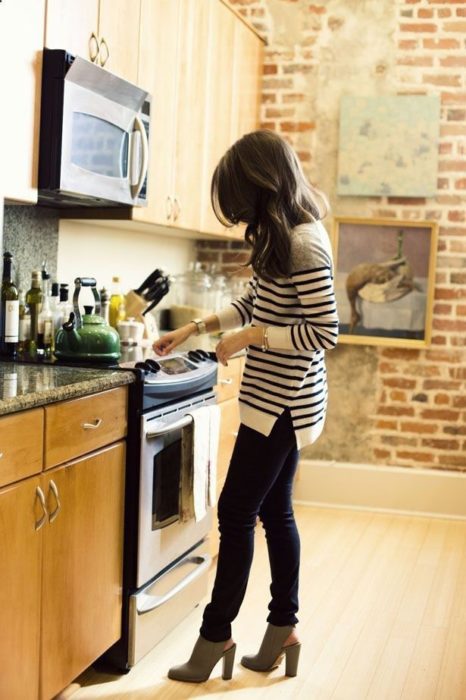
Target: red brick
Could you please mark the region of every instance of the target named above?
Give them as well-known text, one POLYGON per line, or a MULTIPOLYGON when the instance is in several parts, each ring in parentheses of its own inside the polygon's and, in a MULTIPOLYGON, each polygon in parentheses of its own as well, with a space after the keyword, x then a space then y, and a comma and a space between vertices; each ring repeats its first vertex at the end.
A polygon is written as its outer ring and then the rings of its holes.
POLYGON ((429 67, 433 66, 433 58, 430 56, 411 56, 403 56, 398 58, 396 62, 399 65, 417 66, 424 67, 429 67))
POLYGON ((457 425, 453 426, 445 426, 444 425, 443 432, 447 434, 458 435, 466 435, 466 425, 460 426, 461 425, 457 425))
POLYGON ((466 467, 466 453, 464 456, 460 455, 459 456, 446 454, 441 456, 440 458, 445 466, 453 466, 466 467))
POLYGON ((280 126, 281 131, 288 132, 303 132, 312 131, 315 127, 315 122, 309 121, 304 122, 282 122, 280 126))
POLYGON ((456 15, 460 17, 466 17, 466 8, 457 8, 456 11, 456 15))
POLYGON ((425 438, 421 440, 422 446, 431 447, 435 449, 458 450, 459 448, 459 443, 457 440, 437 439, 429 438, 425 438))
POLYGON ((435 304, 434 307, 434 314, 442 315, 446 315, 451 314, 452 308, 453 307, 449 304, 435 304))
POLYGON ((397 364, 386 362, 380 362, 379 367, 379 371, 382 373, 388 373, 392 374, 398 372, 399 367, 397 364))
POLYGON ((379 459, 385 459, 389 458, 391 453, 387 450, 376 448, 373 451, 374 456, 379 459))
POLYGON ((292 73, 307 74, 313 72, 316 68, 313 66, 300 63, 298 64, 293 64, 283 65, 283 73, 286 74, 294 74, 292 73))
POLYGON ((383 407, 379 407, 377 413, 380 415, 404 416, 402 415, 409 416, 414 416, 414 409, 410 407, 390 406, 385 406, 383 407))
POLYGON ((437 31, 437 25, 434 23, 400 23, 400 30, 405 32, 428 33, 433 33, 437 31))
POLYGON ((422 80, 423 84, 428 84, 440 86, 453 87, 462 87, 462 81, 461 76, 457 75, 423 75, 422 80))
POLYGON ((263 74, 266 75, 277 74, 278 70, 278 66, 274 64, 264 64, 263 67, 263 74))
POLYGON ((397 422, 393 420, 388 420, 380 419, 376 421, 375 426, 376 428, 384 430, 396 430, 397 428, 397 422))
POLYGON ((466 289, 461 288, 455 289, 444 288, 438 287, 435 291, 435 298, 440 299, 459 299, 466 298, 466 289))
POLYGON ((276 94, 274 93, 270 93, 262 92, 261 99, 262 103, 276 103, 276 94))
POLYGON ((387 357, 395 359, 399 359, 412 361, 418 358, 420 354, 420 350, 415 350, 399 348, 384 348, 381 352, 382 357, 387 357))
POLYGON ((444 22, 442 26, 442 31, 450 32, 455 32, 463 34, 466 33, 466 22, 462 21, 454 21, 450 22, 444 22))
POLYGON ((279 118, 277 119, 288 117, 288 118, 293 115, 295 110, 292 108, 268 107, 265 110, 265 114, 266 118, 279 118))
POLYGON ((441 104, 462 104, 466 103, 466 93, 456 91, 451 93, 445 92, 441 92, 441 104))
POLYGON ((431 50, 435 50, 460 49, 461 47, 459 40, 451 38, 447 39, 429 39, 425 38, 427 39, 423 39, 423 48, 431 50))
POLYGON ((456 366, 454 367, 449 367, 448 370, 449 375, 451 379, 456 380, 466 380, 466 367, 462 366, 456 366))
POLYGON ((450 398, 448 394, 440 393, 434 397, 434 403, 437 405, 449 405, 450 403, 450 398))
POLYGON ((400 40, 398 43, 398 48, 402 50, 411 50, 416 49, 418 45, 418 41, 414 39, 409 39, 411 40, 400 40))
POLYGON ((459 189, 461 190, 466 189, 466 178, 462 178, 454 181, 456 182, 454 182, 455 189, 459 189))
POLYGON ((442 18, 451 17, 452 13, 452 11, 448 8, 440 8, 437 10, 437 14, 439 18, 442 18))
POLYGON ((323 14, 326 12, 326 8, 320 5, 311 5, 307 8, 309 12, 315 14, 323 14))
POLYGON ((400 423, 401 431, 404 432, 427 433, 431 434, 437 432, 437 425, 428 423, 411 421, 403 421, 400 423))
MULTIPOLYGON (((466 284, 466 273, 460 273, 454 272, 456 273, 451 273, 450 278, 450 282, 453 284, 458 284, 462 285, 466 284)), ((463 328, 459 328, 458 330, 463 330, 463 328)))
POLYGON ((455 411, 448 409, 424 409, 421 413, 421 417, 427 419, 437 420, 454 421, 458 420, 459 416, 459 411, 455 411))
POLYGON ((459 317, 460 316, 466 315, 466 305, 458 305, 456 308, 456 313, 459 317))
MULTIPOLYGON (((447 171, 466 171, 466 161, 452 160, 443 160, 439 162, 439 170, 446 172, 447 171)), ((464 212, 450 212, 450 214, 457 216, 458 214, 461 218, 452 218, 451 219, 449 215, 449 220, 461 221, 465 221, 464 212)), ((452 124, 449 128, 455 128, 452 124)), ((445 129, 448 127, 442 127, 445 129)))
POLYGON ((417 447, 418 441, 416 437, 411 438, 403 437, 396 435, 381 435, 380 438, 381 443, 386 445, 401 446, 406 446, 417 447))
POLYGON ((454 408, 466 408, 466 396, 458 395, 460 396, 454 396, 453 399, 453 404, 452 404, 454 408))
POLYGON ((457 363, 462 362, 464 357, 463 353, 456 351, 446 350, 448 351, 435 350, 431 350, 427 349, 425 355, 426 353, 426 359, 430 360, 434 362, 447 363, 457 363))
POLYGON ((433 17, 433 11, 432 9, 420 8, 417 13, 418 17, 421 18, 428 19, 433 17))
POLYGON ((261 121, 260 126, 261 129, 266 130, 276 131, 276 124, 275 122, 267 121, 261 121))
POLYGON ((403 374, 412 376, 425 377, 436 377, 440 376, 441 372, 440 368, 436 365, 432 364, 432 365, 417 363, 419 364, 411 364, 405 368, 403 374))
POLYGON ((390 398, 393 402, 394 401, 406 402, 407 399, 406 392, 398 390, 399 389, 395 389, 390 392, 390 398))
POLYGON ((400 378, 384 378, 383 381, 383 385, 385 386, 397 388, 413 389, 416 385, 416 381, 408 379, 400 378))
POLYGON ((466 67, 466 56, 457 56, 449 55, 451 56, 441 57, 440 60, 440 67, 466 67))
POLYGON ((283 94, 282 97, 282 101, 284 104, 289 103, 300 103, 304 101, 309 98, 307 96, 301 93, 293 93, 291 94, 283 94))
POLYGON ((434 460, 433 454, 419 452, 403 451, 396 451, 396 457, 400 459, 412 460, 413 461, 428 463, 432 463, 434 460))

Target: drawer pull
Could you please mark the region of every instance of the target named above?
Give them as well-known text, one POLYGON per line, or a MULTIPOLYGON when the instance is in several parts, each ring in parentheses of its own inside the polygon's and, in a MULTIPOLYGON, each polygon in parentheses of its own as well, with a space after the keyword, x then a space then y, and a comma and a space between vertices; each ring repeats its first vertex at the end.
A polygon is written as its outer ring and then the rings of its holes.
POLYGON ((52 479, 49 484, 49 492, 51 491, 55 497, 56 505, 55 509, 49 513, 49 522, 52 523, 56 518, 61 508, 61 504, 59 496, 57 486, 52 479))
POLYGON ((36 496, 39 500, 43 511, 43 515, 35 523, 35 530, 39 531, 46 521, 48 516, 45 499, 44 493, 40 487, 36 487, 36 496))
POLYGON ((98 418, 92 423, 83 423, 82 425, 83 429, 88 430, 94 430, 98 428, 99 428, 103 421, 102 419, 98 418))
POLYGON ((221 379, 219 383, 222 385, 230 385, 233 383, 233 379, 231 378, 227 378, 225 379, 221 379))

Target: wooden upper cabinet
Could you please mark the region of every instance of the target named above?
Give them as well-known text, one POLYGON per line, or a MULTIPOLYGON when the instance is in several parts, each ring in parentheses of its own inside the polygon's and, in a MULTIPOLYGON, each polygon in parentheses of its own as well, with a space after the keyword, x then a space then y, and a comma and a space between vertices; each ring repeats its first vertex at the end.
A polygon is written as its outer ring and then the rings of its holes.
POLYGON ((97 38, 99 27, 99 0, 57 0, 47 0, 47 13, 45 37, 45 47, 53 49, 64 49, 75 55, 78 55, 88 60, 95 58, 97 50, 97 40, 91 37, 93 32, 97 38))
POLYGON ((140 0, 100 0, 99 19, 99 30, 100 50, 98 64, 104 63, 106 69, 135 84, 138 78, 138 55, 140 20, 140 0))
POLYGON ((205 130, 203 175, 202 182, 203 189, 201 211, 201 231, 208 233, 223 233, 224 229, 215 216, 211 206, 210 187, 212 176, 217 163, 232 142, 233 75, 235 24, 241 21, 222 2, 210 2, 209 7, 209 39, 208 52, 207 97, 205 111, 205 130))
POLYGON ((148 185, 148 207, 133 208, 132 215, 134 220, 170 225, 173 214, 174 166, 176 140, 176 114, 177 64, 181 0, 141 0, 141 13, 139 51, 138 84, 152 94, 151 112, 150 151, 148 185))
POLYGON ((45 46, 49 48, 65 49, 71 53, 95 62, 130 82, 137 82, 137 70, 140 16, 140 0, 66 0, 47 0, 47 16, 45 38, 45 46))
POLYGON ((0 489, 0 540, 1 546, 0 585, 0 650, 1 667, 0 680, 0 698, 11 700, 37 700, 39 685, 41 570, 42 532, 35 528, 45 526, 45 519, 40 523, 45 511, 37 504, 36 491, 39 486, 39 477, 32 477, 12 486, 0 489))
MULTIPOLYGON (((209 23, 209 8, 213 3, 209 0, 183 0, 181 6, 180 29, 178 48, 178 70, 176 116, 177 123, 176 136, 173 223, 180 228, 196 230, 201 230, 201 209, 203 166, 205 143, 205 114, 208 67, 216 72, 216 68, 208 63, 209 23)), ((223 77, 221 73, 216 73, 218 81, 222 81, 223 77)))
POLYGON ((37 203, 37 185, 42 57, 45 10, 45 0, 14 1, 0 3, 0 59, 2 67, 2 92, 3 98, 0 119, 1 172, 0 181, 1 194, 8 200, 22 202, 37 203))
POLYGON ((263 43, 251 29, 241 21, 237 21, 235 25, 233 75, 233 90, 232 125, 231 139, 233 143, 240 137, 257 129, 260 121, 259 116, 262 75, 263 53, 263 43))

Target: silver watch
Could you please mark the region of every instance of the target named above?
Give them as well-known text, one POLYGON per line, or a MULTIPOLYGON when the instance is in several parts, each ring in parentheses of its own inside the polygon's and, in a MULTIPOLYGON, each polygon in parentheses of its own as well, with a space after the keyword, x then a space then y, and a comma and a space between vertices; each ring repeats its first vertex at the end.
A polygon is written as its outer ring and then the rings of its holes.
POLYGON ((199 335, 203 334, 207 331, 205 322, 202 319, 198 318, 197 319, 193 319, 192 322, 196 324, 197 330, 197 335, 199 335))

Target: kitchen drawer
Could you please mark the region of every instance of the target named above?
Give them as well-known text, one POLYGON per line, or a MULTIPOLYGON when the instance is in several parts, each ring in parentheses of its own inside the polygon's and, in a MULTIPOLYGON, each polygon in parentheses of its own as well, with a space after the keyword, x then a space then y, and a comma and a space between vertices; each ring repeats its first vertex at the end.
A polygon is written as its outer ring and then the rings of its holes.
POLYGON ((127 432, 127 386, 45 407, 46 420, 45 425, 45 469, 50 468, 90 452, 125 437, 127 432))
POLYGON ((42 408, 38 408, 5 416, 0 418, 0 487, 41 472, 43 463, 43 435, 44 413, 42 408))
POLYGON ((235 358, 228 361, 228 366, 224 366, 219 363, 218 368, 218 383, 216 387, 218 403, 238 396, 239 391, 242 367, 242 358, 235 358))

